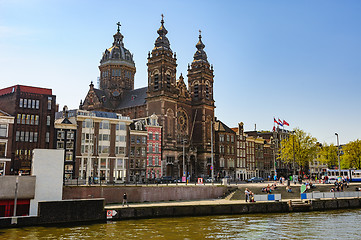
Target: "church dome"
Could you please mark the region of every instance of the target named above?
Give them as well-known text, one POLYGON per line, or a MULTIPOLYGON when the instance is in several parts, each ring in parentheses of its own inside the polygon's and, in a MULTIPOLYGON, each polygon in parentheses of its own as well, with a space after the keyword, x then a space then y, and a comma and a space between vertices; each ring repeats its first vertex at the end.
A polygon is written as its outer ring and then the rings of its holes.
POLYGON ((123 39, 124 37, 120 32, 120 23, 117 23, 118 26, 117 33, 113 35, 114 39, 113 46, 107 49, 106 49, 100 62, 102 64, 100 65, 105 64, 109 62, 116 62, 123 61, 134 66, 133 56, 130 52, 129 50, 124 47, 123 39))
POLYGON ((164 26, 163 13, 162 16, 161 25, 157 32, 159 35, 155 42, 155 46, 153 50, 165 50, 172 51, 170 47, 170 43, 166 35, 168 32, 164 26))

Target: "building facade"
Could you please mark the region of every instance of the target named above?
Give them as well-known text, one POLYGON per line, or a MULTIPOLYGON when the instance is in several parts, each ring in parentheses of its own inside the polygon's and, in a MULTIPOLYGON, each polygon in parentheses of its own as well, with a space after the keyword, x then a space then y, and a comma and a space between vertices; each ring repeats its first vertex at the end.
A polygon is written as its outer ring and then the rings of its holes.
POLYGON ((10 172, 12 174, 16 174, 21 173, 25 175, 29 175, 31 170, 32 150, 36 148, 49 149, 54 148, 54 123, 56 108, 56 98, 51 89, 50 89, 19 85, 11 86, 0 90, 0 109, 15 117, 13 130, 11 134, 13 137, 12 142, 10 172))
POLYGON ((76 122, 69 121, 68 115, 68 111, 66 107, 64 107, 61 118, 55 120, 55 149, 64 149, 64 180, 72 179, 76 176, 75 172, 76 154, 76 143, 77 127, 76 122))
POLYGON ((9 114, 5 112, 0 110, 0 176, 2 176, 10 174, 11 152, 11 147, 13 135, 12 136, 14 121, 14 117, 9 114))
POLYGON ((188 87, 182 74, 177 78, 177 58, 170 46, 163 18, 160 27, 157 32, 159 36, 155 41, 153 50, 148 53, 148 87, 134 89, 134 75, 136 71, 133 55, 124 47, 123 36, 120 32, 119 25, 117 32, 114 36, 113 46, 105 51, 100 63, 100 79, 99 90, 91 83, 89 92, 80 106, 81 109, 114 112, 133 118, 143 118, 155 114, 158 118, 159 124, 162 128, 162 134, 161 138, 163 142, 162 160, 164 164, 163 175, 179 178, 186 171, 192 179, 202 176, 210 175, 211 153, 211 123, 214 118, 213 76, 213 68, 207 60, 207 55, 204 50, 205 46, 202 41, 200 33, 192 63, 188 67, 188 87), (183 170, 183 145, 185 145, 186 164, 183 170))

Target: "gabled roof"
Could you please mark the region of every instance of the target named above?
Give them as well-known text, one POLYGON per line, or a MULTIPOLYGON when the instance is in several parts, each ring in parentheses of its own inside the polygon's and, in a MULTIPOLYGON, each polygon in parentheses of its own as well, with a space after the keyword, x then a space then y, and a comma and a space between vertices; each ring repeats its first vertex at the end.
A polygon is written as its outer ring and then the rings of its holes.
POLYGON ((215 123, 215 131, 221 132, 225 132, 235 134, 235 132, 225 124, 219 120, 218 119, 215 123))
POLYGON ((7 116, 11 117, 11 115, 9 113, 5 112, 0 109, 0 116, 7 116))

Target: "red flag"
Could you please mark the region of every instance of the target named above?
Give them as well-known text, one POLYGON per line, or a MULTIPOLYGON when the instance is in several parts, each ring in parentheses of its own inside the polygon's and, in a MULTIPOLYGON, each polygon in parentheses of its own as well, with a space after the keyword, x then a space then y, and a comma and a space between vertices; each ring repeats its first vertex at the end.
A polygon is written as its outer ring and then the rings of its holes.
POLYGON ((279 125, 283 127, 283 123, 279 118, 278 120, 278 125, 279 125))
POLYGON ((274 118, 274 123, 277 123, 278 125, 278 121, 274 118))
POLYGON ((273 126, 273 132, 277 131, 276 130, 275 126, 273 126))
POLYGON ((289 123, 284 120, 283 121, 283 125, 289 126, 289 123))

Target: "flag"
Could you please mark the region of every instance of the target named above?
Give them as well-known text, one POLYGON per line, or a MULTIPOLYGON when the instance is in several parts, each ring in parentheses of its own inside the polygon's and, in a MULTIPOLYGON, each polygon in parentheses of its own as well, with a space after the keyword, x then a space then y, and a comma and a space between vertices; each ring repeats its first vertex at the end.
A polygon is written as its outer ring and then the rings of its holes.
POLYGON ((277 123, 278 125, 278 121, 274 118, 274 123, 277 123))
POLYGON ((276 130, 275 126, 273 126, 273 132, 277 131, 276 130))
POLYGON ((284 120, 283 121, 283 125, 289 126, 289 123, 284 120))
POLYGON ((281 120, 279 118, 278 120, 278 124, 281 126, 283 126, 283 124, 281 120))

